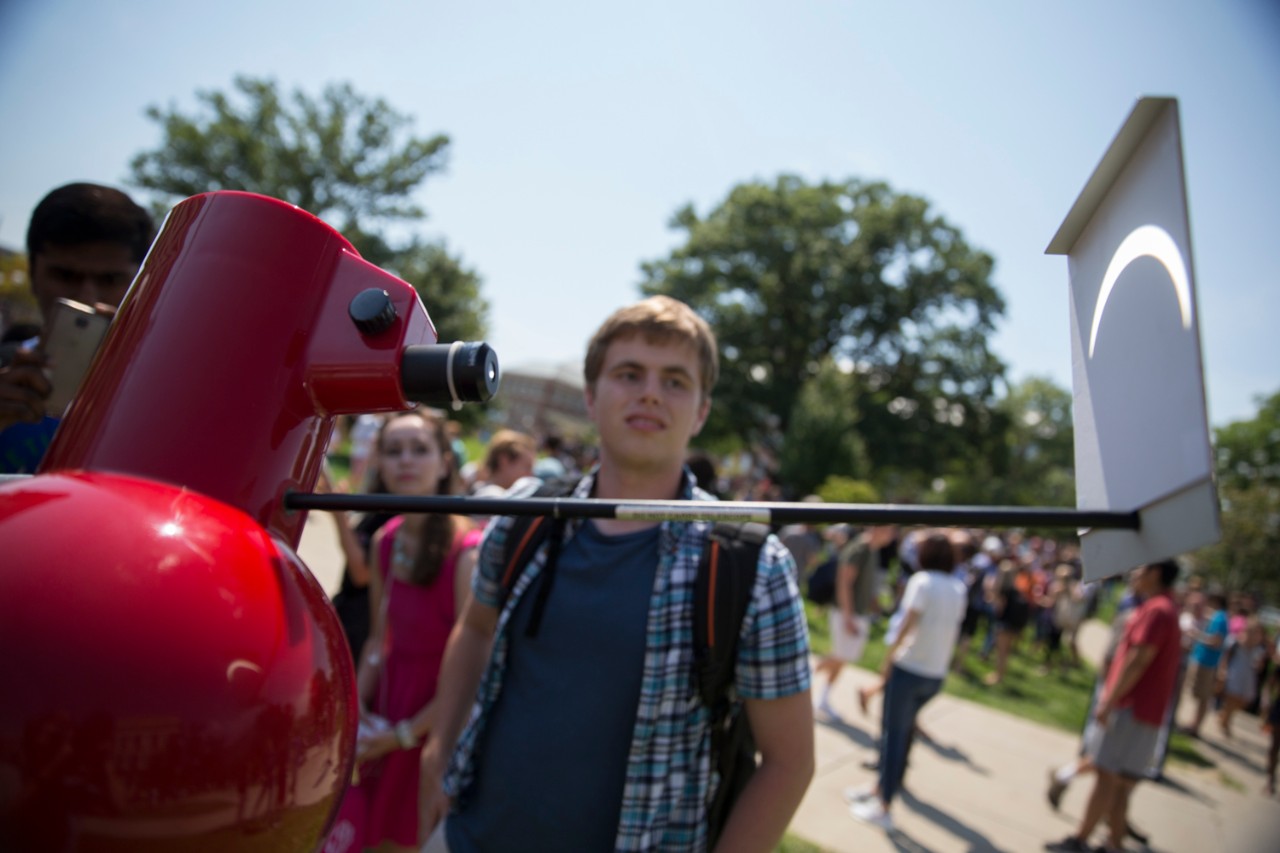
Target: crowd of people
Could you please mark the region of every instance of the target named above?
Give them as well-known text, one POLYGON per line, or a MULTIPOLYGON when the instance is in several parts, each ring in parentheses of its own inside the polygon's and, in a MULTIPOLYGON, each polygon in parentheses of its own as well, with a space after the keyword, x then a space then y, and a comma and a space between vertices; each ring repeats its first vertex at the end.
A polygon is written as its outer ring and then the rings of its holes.
POLYGON ((1086 619, 1113 613, 1109 645, 1100 668, 1078 755, 1050 773, 1046 796, 1055 810, 1072 779, 1091 774, 1095 784, 1076 833, 1046 845, 1049 850, 1093 850, 1088 841, 1095 828, 1106 823, 1109 849, 1122 849, 1124 838, 1147 839, 1127 818, 1127 804, 1138 781, 1162 779, 1171 731, 1178 729, 1195 738, 1212 709, 1220 735, 1231 739, 1233 718, 1243 711, 1261 716, 1270 735, 1266 793, 1275 796, 1277 755, 1280 751, 1280 635, 1270 633, 1260 618, 1260 601, 1244 593, 1227 594, 1170 560, 1137 568, 1126 581, 1085 582, 1075 546, 1021 533, 955 529, 898 531, 875 525, 856 532, 835 524, 825 529, 797 524, 780 532, 806 576, 817 579, 834 552, 839 569, 836 594, 814 599, 827 604, 831 651, 815 665, 817 717, 845 725, 829 699, 843 666, 860 661, 873 622, 882 621, 886 651, 880 680, 857 687, 856 700, 866 714, 870 698, 883 692, 878 758, 864 764, 880 774, 876 785, 844 791, 855 818, 892 829, 889 809, 904 772, 911 743, 926 736, 915 717, 949 674, 969 672, 973 656, 990 663, 982 683, 995 690, 1010 677, 1009 660, 1022 657, 1040 679, 1083 665, 1076 637, 1086 619), (1190 707, 1177 714, 1184 694, 1190 707))
MULTIPOLYGON (((1160 778, 1178 701, 1186 685, 1185 731, 1196 736, 1210 709, 1222 734, 1230 737, 1233 717, 1243 711, 1275 717, 1280 711, 1280 644, 1257 618, 1258 601, 1244 594, 1226 595, 1171 562, 1137 570, 1128 582, 1084 582, 1078 551, 1072 544, 1016 531, 902 529, 894 525, 851 526, 794 524, 776 531, 781 543, 792 556, 795 587, 802 591, 823 562, 836 563, 833 597, 827 609, 830 650, 813 664, 815 717, 843 723, 830 700, 845 666, 859 662, 877 624, 883 625, 886 653, 879 681, 856 688, 857 703, 867 713, 876 694, 882 694, 877 757, 866 764, 878 772, 875 785, 844 792, 854 817, 892 830, 891 805, 902 785, 912 744, 925 735, 916 717, 952 674, 969 672, 975 660, 986 661, 984 683, 996 690, 1010 677, 1010 660, 1023 659, 1038 677, 1061 676, 1084 665, 1076 637, 1085 620, 1114 612, 1111 640, 1079 754, 1051 773, 1047 795, 1055 809, 1069 783, 1087 774, 1096 780, 1079 832, 1048 847, 1055 850, 1085 849, 1093 827, 1105 824, 1112 836, 1145 838, 1144 832, 1117 818, 1139 780, 1160 778), (1168 600, 1157 622, 1174 628, 1176 652, 1163 651, 1156 688, 1143 687, 1138 711, 1120 702, 1114 688, 1126 678, 1113 661, 1151 638, 1135 626, 1145 600, 1168 600)), ((551 476, 577 478, 594 463, 590 458, 557 456, 555 465, 540 464, 550 446, 515 430, 494 432, 481 459, 460 466, 459 493, 486 496, 516 495, 551 476)), ((734 485, 716 479, 714 464, 705 456, 698 459, 707 488, 734 497, 734 485)), ((383 452, 375 443, 371 456, 376 472, 383 452)), ((1269 787, 1274 794, 1275 752, 1273 743, 1269 787)), ((376 730, 384 745, 392 743, 385 727, 376 730)), ((402 797, 406 810, 418 810, 418 802, 402 797)))
MULTIPOLYGON (((791 525, 764 537, 737 642, 730 700, 733 713, 747 719, 759 758, 719 825, 711 826, 708 805, 721 782, 711 770, 712 717, 695 690, 693 601, 712 526, 705 522, 636 518, 559 520, 525 563, 507 558, 513 518, 456 514, 334 513, 346 567, 335 602, 356 665, 360 715, 355 771, 324 849, 328 853, 364 850, 704 849, 712 839, 728 850, 773 850, 813 775, 813 718, 837 718, 831 699, 845 667, 858 662, 882 622, 886 650, 878 683, 857 689, 861 708, 882 694, 876 784, 846 793, 853 817, 886 829, 906 772, 921 709, 976 658, 990 662, 985 685, 998 690, 1022 656, 1047 677, 1082 665, 1076 633, 1109 602, 1105 585, 1085 582, 1074 545, 1014 531, 791 525), (828 578, 829 653, 812 665, 803 598, 821 572, 828 578)), ((489 435, 483 457, 469 460, 456 423, 426 409, 351 418, 338 433, 351 465, 343 481, 326 474, 321 488, 401 495, 529 496, 547 480, 567 480, 572 496, 642 500, 775 499, 782 488, 768 477, 722 479, 713 460, 688 446, 706 421, 719 368, 714 332, 687 305, 666 297, 653 297, 615 311, 592 337, 584 364, 587 406, 598 440, 588 448, 505 429, 489 435)), ((1103 667, 1080 754, 1051 775, 1048 796, 1055 806, 1071 779, 1091 773, 1095 786, 1078 830, 1049 849, 1085 850, 1096 826, 1107 823, 1112 848, 1134 833, 1125 809, 1138 780, 1158 777, 1184 685, 1189 700, 1184 731, 1197 737, 1211 712, 1227 738, 1241 713, 1263 714, 1270 724, 1269 791, 1275 794, 1280 648, 1259 619, 1258 601, 1206 585, 1170 560, 1137 568, 1117 609, 1111 653, 1103 667)), ((32 288, 46 319, 58 298, 75 298, 109 315, 121 300, 155 230, 148 215, 121 192, 77 183, 54 191, 37 207, 28 236, 32 288)), ((0 358, 0 459, 6 472, 33 472, 62 414, 45 410, 50 391, 40 324, 14 332, 0 358)))

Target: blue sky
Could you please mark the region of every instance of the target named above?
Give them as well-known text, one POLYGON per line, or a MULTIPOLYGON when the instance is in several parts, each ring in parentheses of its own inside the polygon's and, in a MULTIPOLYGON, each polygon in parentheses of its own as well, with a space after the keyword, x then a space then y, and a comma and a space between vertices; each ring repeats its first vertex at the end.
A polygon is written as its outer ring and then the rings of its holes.
POLYGON ((1280 289, 1270 246, 1280 219, 1280 11, 1268 0, 1080 2, 847 2, 453 3, 371 0, 358 3, 229 0, 216 4, 0 0, 0 246, 21 247, 30 210, 48 189, 75 179, 125 185, 130 157, 159 144, 161 132, 143 113, 152 103, 194 110, 197 89, 229 90, 235 74, 264 75, 315 94, 328 82, 346 81, 415 118, 414 132, 452 137, 449 171, 425 184, 417 198, 430 212, 421 233, 442 239, 481 275, 492 307, 490 340, 504 365, 580 361, 589 334, 609 311, 638 297, 639 262, 665 255, 679 239, 666 222, 686 202, 704 214, 737 183, 792 172, 810 179, 879 179, 926 198, 975 245, 996 256, 995 279, 1009 306, 993 344, 1016 380, 1038 374, 1071 385, 1066 260, 1042 253, 1138 96, 1171 95, 1180 101, 1210 422, 1218 425, 1255 414, 1254 397, 1280 390, 1280 289))

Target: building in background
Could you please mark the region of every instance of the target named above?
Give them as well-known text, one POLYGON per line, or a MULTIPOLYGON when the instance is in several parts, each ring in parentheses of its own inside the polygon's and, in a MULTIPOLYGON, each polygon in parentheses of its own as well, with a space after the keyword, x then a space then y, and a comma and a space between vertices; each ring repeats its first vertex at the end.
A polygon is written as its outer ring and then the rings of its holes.
POLYGON ((497 419, 499 425, 518 430, 540 438, 549 435, 557 435, 572 441, 581 441, 591 429, 584 398, 584 383, 580 364, 531 363, 502 369, 501 383, 497 399, 501 404, 497 419))

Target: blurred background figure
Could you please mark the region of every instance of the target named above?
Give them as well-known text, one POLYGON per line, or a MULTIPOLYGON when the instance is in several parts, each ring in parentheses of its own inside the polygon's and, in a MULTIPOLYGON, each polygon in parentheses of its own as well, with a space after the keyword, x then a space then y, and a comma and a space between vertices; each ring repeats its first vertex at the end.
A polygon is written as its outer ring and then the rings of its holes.
POLYGON ((503 496, 519 479, 533 475, 536 452, 536 445, 532 436, 512 429, 502 429, 495 433, 486 446, 486 453, 478 471, 471 493, 478 497, 492 497, 503 496))
POLYGON ((1031 618, 1029 597, 1031 593, 1031 578, 1026 566, 1020 559, 1008 558, 1000 562, 996 582, 994 608, 997 620, 996 651, 995 669, 983 680, 989 686, 999 685, 1006 677, 1009 657, 1023 634, 1031 618))
MULTIPOLYGON (((693 474, 699 488, 721 499, 724 497, 715 463, 711 456, 701 451, 694 451, 689 454, 685 464, 693 474)), ((798 560, 796 565, 800 567, 798 560)))
POLYGON ((1232 720, 1236 712, 1248 706, 1256 698, 1258 687, 1258 673, 1263 669, 1266 662, 1267 652, 1263 640, 1264 636, 1261 623, 1253 616, 1248 616, 1239 636, 1230 637, 1220 663, 1219 681, 1222 685, 1222 705, 1218 715, 1219 726, 1225 737, 1232 738, 1232 720))
POLYGON ((358 491, 366 487, 366 481, 369 476, 369 463, 377 436, 384 418, 379 414, 365 413, 357 416, 351 423, 349 434, 350 469, 349 484, 345 490, 358 491))

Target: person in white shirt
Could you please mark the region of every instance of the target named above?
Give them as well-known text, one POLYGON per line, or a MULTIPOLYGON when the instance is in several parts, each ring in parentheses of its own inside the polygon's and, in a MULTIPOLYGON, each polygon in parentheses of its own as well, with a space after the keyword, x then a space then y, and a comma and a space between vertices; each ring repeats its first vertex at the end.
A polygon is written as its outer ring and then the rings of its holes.
POLYGON ((887 666, 881 728, 881 755, 878 784, 868 791, 845 792, 852 802, 851 812, 855 818, 892 831, 893 825, 889 812, 893 799, 902 787, 911 735, 918 714, 925 704, 937 694, 949 669, 967 603, 966 586, 952 574, 955 562, 954 550, 950 538, 942 532, 932 531, 920 538, 918 553, 920 570, 912 575, 903 593, 900 609, 904 616, 899 630, 886 656, 887 666))

